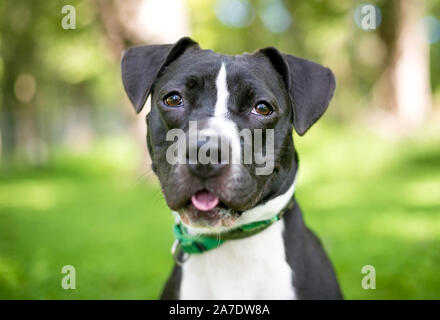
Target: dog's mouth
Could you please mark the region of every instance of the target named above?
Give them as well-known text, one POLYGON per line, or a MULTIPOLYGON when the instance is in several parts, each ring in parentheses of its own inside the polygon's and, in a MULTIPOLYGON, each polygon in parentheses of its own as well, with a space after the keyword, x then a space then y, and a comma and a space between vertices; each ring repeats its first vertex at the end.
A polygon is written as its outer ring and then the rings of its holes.
POLYGON ((207 227, 214 228, 222 226, 225 227, 231 227, 234 223, 241 213, 232 209, 227 207, 224 203, 222 203, 218 196, 211 192, 205 189, 203 189, 192 195, 186 206, 180 210, 178 212, 181 219, 186 225, 190 225, 196 227, 207 227))
POLYGON ((214 194, 205 189, 194 194, 191 198, 191 204, 198 210, 204 212, 208 212, 216 208, 219 203, 220 202, 218 197, 214 194))

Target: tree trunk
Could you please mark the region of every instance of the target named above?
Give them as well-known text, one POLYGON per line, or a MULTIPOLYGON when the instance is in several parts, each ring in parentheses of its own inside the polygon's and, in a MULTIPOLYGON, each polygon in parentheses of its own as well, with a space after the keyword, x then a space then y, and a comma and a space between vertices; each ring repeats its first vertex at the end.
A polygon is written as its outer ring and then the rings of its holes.
POLYGON ((431 92, 429 70, 429 45, 423 38, 422 30, 419 22, 424 10, 423 1, 411 0, 394 0, 388 2, 384 10, 384 24, 378 28, 383 28, 381 35, 387 46, 387 59, 384 72, 375 89, 377 99, 381 105, 392 112, 395 117, 398 127, 405 130, 417 127, 427 118, 431 108, 431 92))

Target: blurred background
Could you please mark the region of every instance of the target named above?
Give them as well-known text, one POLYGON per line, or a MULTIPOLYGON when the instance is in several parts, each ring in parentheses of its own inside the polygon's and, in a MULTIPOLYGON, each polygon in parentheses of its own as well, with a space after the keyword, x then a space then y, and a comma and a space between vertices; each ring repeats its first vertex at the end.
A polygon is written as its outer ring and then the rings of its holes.
POLYGON ((368 2, 329 0, 290 1, 284 0, 108 0, 34 1, 17 0, 0 2, 0 299, 156 299, 173 263, 169 252, 173 239, 171 214, 163 199, 156 178, 152 175, 145 143, 147 107, 138 117, 125 96, 120 77, 119 63, 122 51, 132 45, 174 42, 187 34, 202 46, 227 54, 238 54, 274 45, 282 51, 310 59, 331 68, 337 77, 337 90, 328 112, 304 137, 294 137, 301 161, 297 198, 303 209, 306 222, 320 237, 335 266, 346 299, 440 299, 440 63, 440 2, 435 0, 381 0, 368 2), (76 290, 63 290, 61 269, 65 264, 76 267, 76 290), (361 286, 363 265, 373 265, 376 270, 376 290, 364 290, 361 286), (375 21, 365 21, 365 4, 375 5, 375 21), (66 4, 74 7, 75 19, 65 17, 73 10, 61 11, 66 4))

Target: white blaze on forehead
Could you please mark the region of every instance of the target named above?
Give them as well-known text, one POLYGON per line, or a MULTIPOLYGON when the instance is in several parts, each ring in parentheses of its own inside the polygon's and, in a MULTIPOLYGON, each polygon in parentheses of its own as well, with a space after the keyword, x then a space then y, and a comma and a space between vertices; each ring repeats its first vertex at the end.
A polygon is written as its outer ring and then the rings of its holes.
POLYGON ((222 63, 217 76, 216 80, 217 98, 213 116, 209 122, 209 127, 202 130, 213 131, 217 133, 220 136, 226 137, 229 144, 225 143, 221 143, 221 148, 230 148, 231 152, 230 164, 240 165, 241 161, 240 139, 238 129, 235 123, 229 119, 228 108, 228 100, 230 95, 228 90, 226 64, 222 63))
POLYGON ((215 107, 215 111, 214 116, 216 117, 225 118, 227 115, 228 108, 227 107, 228 103, 229 93, 227 85, 227 79, 226 68, 224 63, 222 63, 221 67, 218 74, 216 81, 217 95, 217 99, 215 107))

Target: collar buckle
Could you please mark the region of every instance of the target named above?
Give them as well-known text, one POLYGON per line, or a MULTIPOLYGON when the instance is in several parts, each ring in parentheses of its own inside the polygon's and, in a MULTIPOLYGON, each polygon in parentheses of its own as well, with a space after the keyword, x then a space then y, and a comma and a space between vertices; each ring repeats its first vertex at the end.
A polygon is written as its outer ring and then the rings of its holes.
POLYGON ((176 239, 173 244, 171 248, 171 253, 177 265, 181 266, 189 259, 190 255, 182 250, 181 247, 181 241, 176 239))

